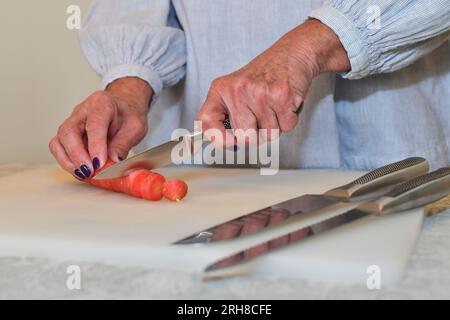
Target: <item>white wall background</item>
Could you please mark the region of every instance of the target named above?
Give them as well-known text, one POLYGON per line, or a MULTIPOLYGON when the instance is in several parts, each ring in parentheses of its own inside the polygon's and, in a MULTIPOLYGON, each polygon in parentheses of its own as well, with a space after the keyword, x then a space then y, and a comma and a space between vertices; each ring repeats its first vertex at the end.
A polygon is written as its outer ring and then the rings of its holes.
POLYGON ((48 162, 53 161, 47 147, 49 140, 53 137, 60 122, 68 116, 75 105, 85 98, 89 93, 98 88, 98 79, 84 59, 78 46, 77 31, 67 29, 66 24, 67 15, 66 10, 69 5, 79 5, 85 14, 91 0, 14 0, 16 1, 2 1, 0 13, 0 162, 48 162))

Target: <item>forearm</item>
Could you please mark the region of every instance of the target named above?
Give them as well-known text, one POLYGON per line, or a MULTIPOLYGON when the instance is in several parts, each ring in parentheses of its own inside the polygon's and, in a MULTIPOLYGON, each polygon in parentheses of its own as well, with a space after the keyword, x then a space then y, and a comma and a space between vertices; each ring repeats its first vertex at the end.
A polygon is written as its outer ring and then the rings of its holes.
POLYGON ((348 58, 347 53, 337 35, 326 25, 315 19, 309 19, 302 24, 285 35, 280 41, 288 41, 292 43, 298 54, 300 59, 306 59, 313 71, 314 75, 327 72, 347 72, 350 68, 350 62, 348 58))

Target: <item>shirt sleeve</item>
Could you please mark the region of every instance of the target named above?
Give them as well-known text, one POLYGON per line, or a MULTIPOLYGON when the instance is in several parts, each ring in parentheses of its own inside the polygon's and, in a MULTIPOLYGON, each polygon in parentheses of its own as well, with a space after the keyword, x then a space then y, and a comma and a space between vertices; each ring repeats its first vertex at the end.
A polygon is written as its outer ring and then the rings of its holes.
POLYGON ((449 39, 450 19, 450 0, 329 0, 326 5, 312 12, 309 16, 321 21, 332 29, 337 34, 348 54, 352 68, 350 72, 341 75, 345 78, 352 79, 362 78, 375 74, 391 72, 402 68, 412 63, 441 45, 449 39))
POLYGON ((141 78, 150 84, 154 92, 154 97, 158 96, 163 88, 175 84, 185 75, 186 49, 184 32, 178 26, 170 0, 94 0, 80 30, 80 41, 81 47, 88 61, 94 70, 101 76, 103 90, 116 79, 132 76, 141 78))

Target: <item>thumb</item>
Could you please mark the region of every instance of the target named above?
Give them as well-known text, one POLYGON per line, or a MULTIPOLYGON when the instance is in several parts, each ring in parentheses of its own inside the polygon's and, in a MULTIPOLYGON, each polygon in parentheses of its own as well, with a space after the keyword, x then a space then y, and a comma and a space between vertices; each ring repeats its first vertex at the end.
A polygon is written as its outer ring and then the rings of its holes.
POLYGON ((144 138, 147 133, 148 129, 146 119, 141 119, 138 117, 133 117, 124 120, 121 126, 111 140, 108 147, 108 155, 110 159, 116 162, 119 162, 127 158, 130 149, 136 145, 144 138))

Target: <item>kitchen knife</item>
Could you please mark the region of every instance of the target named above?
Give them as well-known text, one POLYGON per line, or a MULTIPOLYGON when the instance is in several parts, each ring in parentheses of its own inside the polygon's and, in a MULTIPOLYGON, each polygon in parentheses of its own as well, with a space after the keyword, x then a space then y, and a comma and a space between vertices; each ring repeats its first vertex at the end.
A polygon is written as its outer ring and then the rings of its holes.
POLYGON ((210 280, 233 275, 233 273, 225 271, 255 258, 317 235, 353 222, 360 219, 375 216, 382 216, 416 208, 421 207, 439 200, 450 194, 450 167, 446 167, 425 175, 418 177, 399 185, 384 196, 379 197, 378 199, 363 203, 354 209, 338 215, 323 221, 270 240, 239 252, 217 262, 209 266, 205 269, 206 275, 206 280, 210 280))
POLYGON ((229 240, 259 232, 267 228, 282 223, 284 224, 288 223, 298 215, 315 211, 333 206, 341 202, 357 202, 374 198, 388 192, 400 183, 421 175, 427 173, 429 169, 429 164, 425 158, 414 157, 384 166, 373 171, 346 185, 330 190, 321 195, 315 195, 309 194, 300 196, 251 213, 215 226, 192 235, 175 243, 176 244, 196 244, 229 240))
MULTIPOLYGON (((112 179, 119 178, 124 176, 133 169, 155 169, 160 167, 164 167, 172 163, 172 158, 171 156, 173 148, 177 145, 182 142, 187 144, 186 150, 191 150, 191 153, 184 156, 189 157, 198 152, 202 148, 196 147, 199 145, 196 141, 202 141, 201 146, 208 141, 203 141, 203 133, 200 131, 194 131, 178 139, 170 141, 145 151, 116 164, 106 169, 94 177, 93 180, 112 179)), ((227 115, 224 121, 224 126, 227 130, 232 129, 230 118, 227 115)), ((303 102, 295 113, 299 116, 302 111, 304 106, 303 102)))
MULTIPOLYGON (((184 156, 190 157, 201 149, 193 147, 198 145, 197 141, 202 141, 201 145, 207 141, 203 141, 203 133, 200 131, 195 131, 177 139, 173 140, 142 152, 123 161, 117 163, 96 175, 93 179, 97 180, 106 179, 113 179, 122 177, 134 169, 146 169, 150 170, 166 166, 172 163, 172 151, 174 147, 181 143, 187 143, 185 150, 189 150, 192 151, 184 156)), ((231 127, 227 118, 224 123, 225 129, 230 129, 231 127)))

